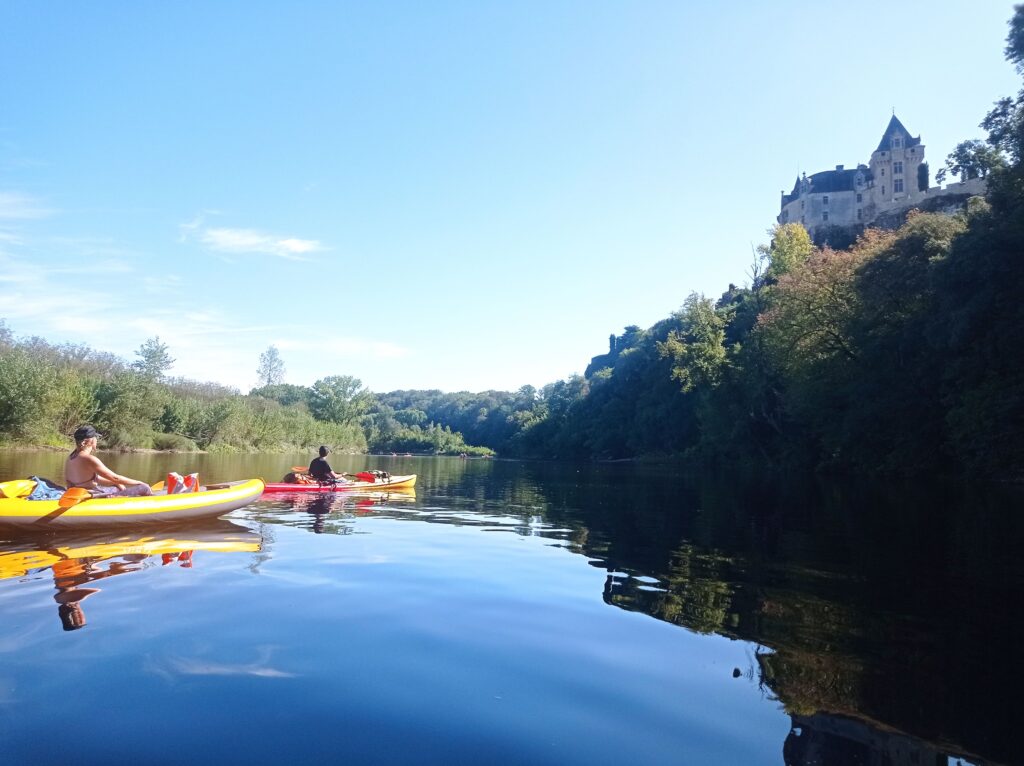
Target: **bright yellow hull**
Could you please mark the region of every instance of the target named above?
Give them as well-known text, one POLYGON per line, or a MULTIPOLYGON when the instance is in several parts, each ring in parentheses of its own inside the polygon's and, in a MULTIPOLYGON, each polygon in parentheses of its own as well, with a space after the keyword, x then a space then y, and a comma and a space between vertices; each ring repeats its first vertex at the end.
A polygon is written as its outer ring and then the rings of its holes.
POLYGON ((206 517, 219 516, 250 504, 261 496, 265 483, 257 478, 203 489, 197 492, 176 494, 156 494, 144 497, 117 497, 88 499, 66 509, 60 508, 57 500, 28 500, 22 497, 0 498, 0 524, 36 527, 51 527, 106 525, 125 525, 158 522, 177 522, 206 517))

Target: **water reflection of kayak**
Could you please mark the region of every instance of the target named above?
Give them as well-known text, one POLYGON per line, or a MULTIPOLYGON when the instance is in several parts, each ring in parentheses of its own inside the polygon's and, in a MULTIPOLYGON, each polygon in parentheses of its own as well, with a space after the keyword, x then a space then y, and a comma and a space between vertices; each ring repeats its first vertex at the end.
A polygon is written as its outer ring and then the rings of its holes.
POLYGON ((290 510, 307 514, 305 518, 288 515, 277 521, 286 525, 312 529, 315 534, 329 531, 333 533, 348 533, 351 529, 350 524, 355 517, 374 513, 405 502, 416 502, 415 489, 407 489, 371 492, 366 490, 340 493, 304 493, 294 494, 280 493, 264 500, 265 507, 274 510, 290 510))
POLYGON ((415 490, 411 489, 375 492, 363 491, 335 494, 327 493, 318 495, 309 493, 290 496, 283 493, 277 498, 274 507, 283 505, 297 511, 306 511, 314 514, 331 513, 364 512, 369 509, 407 502, 412 502, 416 500, 415 490))
POLYGON ((265 493, 280 493, 284 492, 293 493, 346 492, 370 490, 375 491, 389 491, 413 488, 416 482, 417 474, 401 476, 391 476, 389 480, 367 481, 356 481, 322 485, 317 483, 303 484, 279 482, 275 483, 267 483, 264 490, 265 493))
POLYGON ((146 558, 151 556, 200 551, 221 552, 259 552, 263 540, 259 534, 227 520, 215 519, 199 522, 162 526, 145 534, 134 532, 61 530, 44 533, 6 533, 0 543, 0 579, 25 576, 29 572, 53 567, 69 560, 101 560, 119 557, 146 558))
MULTIPOLYGON (((0 524, 39 527, 72 526, 121 525, 155 522, 180 522, 184 520, 221 515, 245 506, 256 500, 263 493, 264 483, 260 478, 203 487, 200 491, 175 494, 157 493, 150 496, 134 497, 99 497, 86 499, 69 507, 61 507, 59 500, 28 500, 25 496, 0 497, 0 524)), ((0 493, 7 486, 17 482, 0 483, 0 493)))
POLYGON ((159 565, 192 568, 194 556, 200 551, 224 553, 261 551, 262 541, 260 535, 226 520, 214 519, 180 525, 162 525, 148 533, 119 533, 115 530, 95 531, 91 534, 79 529, 19 530, 17 534, 4 533, 9 539, 0 541, 0 579, 29 577, 34 580, 47 571, 52 577, 55 590, 53 597, 63 631, 73 631, 85 627, 87 620, 81 602, 101 591, 97 586, 102 580, 148 568, 150 559, 158 557, 159 565))

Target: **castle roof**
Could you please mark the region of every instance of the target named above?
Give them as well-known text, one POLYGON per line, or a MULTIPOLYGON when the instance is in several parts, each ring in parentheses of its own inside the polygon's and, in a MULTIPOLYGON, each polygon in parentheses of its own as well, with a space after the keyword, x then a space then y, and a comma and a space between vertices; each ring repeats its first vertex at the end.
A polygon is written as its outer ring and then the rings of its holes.
MULTIPOLYGON (((854 169, 838 169, 816 173, 803 179, 808 183, 807 194, 831 193, 856 190, 856 175, 861 174, 865 182, 870 181, 873 177, 872 171, 861 165, 854 169)), ((799 198, 802 181, 800 177, 797 177, 792 192, 783 196, 782 204, 783 206, 799 198)))
POLYGON ((875 152, 888 151, 890 147, 890 139, 893 133, 899 132, 907 137, 906 146, 909 147, 915 146, 920 144, 920 136, 916 137, 912 137, 909 131, 903 125, 897 117, 893 114, 885 130, 878 146, 875 152))
POLYGON ((813 174, 809 177, 810 185, 810 193, 824 193, 846 191, 853 191, 855 187, 854 178, 858 171, 854 169, 836 169, 813 174))

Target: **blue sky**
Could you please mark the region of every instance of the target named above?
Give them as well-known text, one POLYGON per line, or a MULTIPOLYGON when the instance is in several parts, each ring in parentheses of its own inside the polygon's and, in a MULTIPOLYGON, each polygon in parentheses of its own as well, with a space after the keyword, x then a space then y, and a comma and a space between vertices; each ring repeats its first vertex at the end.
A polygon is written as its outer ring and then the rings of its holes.
POLYGON ((0 11, 0 316, 18 336, 39 335, 53 342, 82 342, 129 359, 146 338, 159 334, 177 360, 171 374, 248 389, 255 384, 259 354, 272 344, 280 350, 290 383, 309 384, 329 374, 354 375, 375 392, 404 388, 482 391, 550 383, 580 372, 626 324, 648 327, 678 309, 691 290, 715 296, 746 279, 750 263, 797 174, 867 161, 893 111, 924 142, 933 175, 958 140, 983 137, 978 124, 995 99, 1018 91, 1019 79, 1002 55, 1012 2, 756 2, 293 2, 68 3, 5 0, 0 11))

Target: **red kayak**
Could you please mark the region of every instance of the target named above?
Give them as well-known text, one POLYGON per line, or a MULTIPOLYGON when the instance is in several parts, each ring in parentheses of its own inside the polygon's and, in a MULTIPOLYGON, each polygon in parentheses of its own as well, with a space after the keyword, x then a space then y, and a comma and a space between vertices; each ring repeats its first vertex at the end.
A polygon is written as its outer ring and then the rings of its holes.
POLYGON ((340 482, 334 484, 302 483, 269 483, 265 485, 264 493, 276 493, 287 492, 292 493, 358 491, 370 490, 375 491, 404 490, 412 489, 416 482, 417 476, 415 475, 393 476, 386 478, 378 478, 374 481, 365 481, 361 480, 340 482))

